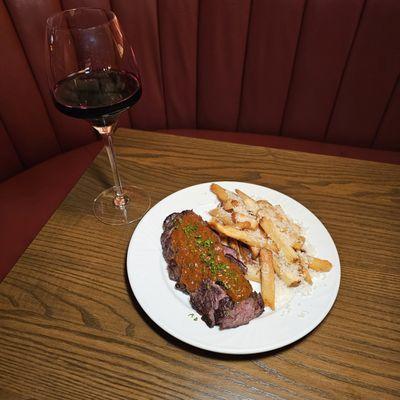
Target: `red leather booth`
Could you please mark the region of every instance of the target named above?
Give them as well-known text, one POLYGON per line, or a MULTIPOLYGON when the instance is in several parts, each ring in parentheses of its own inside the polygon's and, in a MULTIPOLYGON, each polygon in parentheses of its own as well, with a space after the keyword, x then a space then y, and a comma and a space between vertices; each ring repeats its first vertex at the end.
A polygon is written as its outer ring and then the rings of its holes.
POLYGON ((385 162, 400 163, 400 0, 80 0, 0 0, 0 280, 5 276, 102 147, 86 123, 64 116, 55 109, 48 90, 44 62, 44 30, 46 17, 63 9, 85 6, 106 8, 115 11, 136 52, 142 74, 143 94, 141 101, 120 119, 122 126, 237 142, 346 156, 385 162))

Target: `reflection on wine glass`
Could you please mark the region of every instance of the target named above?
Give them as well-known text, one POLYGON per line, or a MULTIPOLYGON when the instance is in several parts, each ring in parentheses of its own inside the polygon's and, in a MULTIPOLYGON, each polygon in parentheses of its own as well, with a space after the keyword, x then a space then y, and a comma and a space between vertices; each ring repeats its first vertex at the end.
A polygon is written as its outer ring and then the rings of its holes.
POLYGON ((97 218, 106 224, 117 225, 127 224, 140 219, 149 208, 150 199, 147 193, 134 186, 122 186, 116 162, 112 138, 119 115, 135 104, 141 98, 141 80, 133 51, 122 31, 114 12, 99 9, 79 8, 61 12, 48 18, 46 30, 46 44, 48 79, 55 106, 63 113, 69 116, 87 120, 93 128, 107 139, 106 149, 109 157, 115 185, 101 193, 94 201, 94 212, 97 218))

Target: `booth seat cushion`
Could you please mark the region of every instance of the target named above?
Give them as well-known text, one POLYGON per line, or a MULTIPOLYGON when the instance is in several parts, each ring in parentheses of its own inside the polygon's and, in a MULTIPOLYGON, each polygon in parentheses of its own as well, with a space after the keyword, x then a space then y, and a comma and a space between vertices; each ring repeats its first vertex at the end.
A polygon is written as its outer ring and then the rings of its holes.
POLYGON ((162 129, 161 132, 184 136, 223 141, 276 148, 300 151, 314 153, 353 158, 381 162, 400 164, 400 152, 358 147, 321 142, 273 135, 251 133, 193 129, 162 129))
POLYGON ((7 180, 0 183, 0 281, 4 278, 33 239, 60 204, 95 157, 102 147, 102 142, 98 141, 65 153, 60 154, 25 171, 7 180))

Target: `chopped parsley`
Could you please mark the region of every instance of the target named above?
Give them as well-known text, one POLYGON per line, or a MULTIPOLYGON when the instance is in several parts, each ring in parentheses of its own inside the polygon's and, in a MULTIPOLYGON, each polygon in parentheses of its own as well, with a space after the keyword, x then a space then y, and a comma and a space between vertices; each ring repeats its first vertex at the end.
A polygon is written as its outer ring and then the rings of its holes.
MULTIPOLYGON (((210 238, 205 239, 198 233, 198 224, 188 224, 184 226, 181 225, 181 228, 188 239, 188 246, 191 252, 193 253, 197 252, 203 265, 201 268, 204 274, 207 268, 210 271, 211 275, 214 279, 224 280, 224 284, 226 288, 231 288, 232 285, 238 284, 238 277, 237 272, 229 267, 229 265, 223 262, 217 262, 215 250, 215 242, 210 238), (221 277, 225 275, 225 279, 221 277)), ((195 264, 190 263, 188 268, 193 268, 195 264)))
MULTIPOLYGON (((217 263, 215 260, 214 253, 210 252, 206 253, 208 254, 202 253, 201 252, 200 257, 201 261, 208 266, 212 274, 212 275, 216 275, 219 272, 224 272, 229 270, 228 265, 224 263, 217 263)), ((230 271, 234 274, 235 274, 235 271, 230 271)))
POLYGON ((197 315, 196 317, 195 314, 191 313, 187 315, 189 316, 187 317, 189 317, 195 321, 199 320, 198 319, 197 315))
POLYGON ((196 225, 186 225, 186 226, 182 228, 186 236, 189 237, 193 232, 197 231, 198 226, 196 225))

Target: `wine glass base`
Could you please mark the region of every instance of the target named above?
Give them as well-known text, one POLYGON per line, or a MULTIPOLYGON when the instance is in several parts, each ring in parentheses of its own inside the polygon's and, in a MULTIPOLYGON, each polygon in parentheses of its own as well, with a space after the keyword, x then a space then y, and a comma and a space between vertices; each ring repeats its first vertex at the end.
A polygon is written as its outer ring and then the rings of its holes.
POLYGON ((124 197, 126 200, 126 204, 119 206, 115 205, 115 188, 112 187, 102 192, 94 201, 93 208, 95 216, 102 222, 109 225, 126 225, 141 219, 148 210, 150 206, 150 197, 146 192, 139 188, 134 186, 124 186, 123 189, 124 197))

